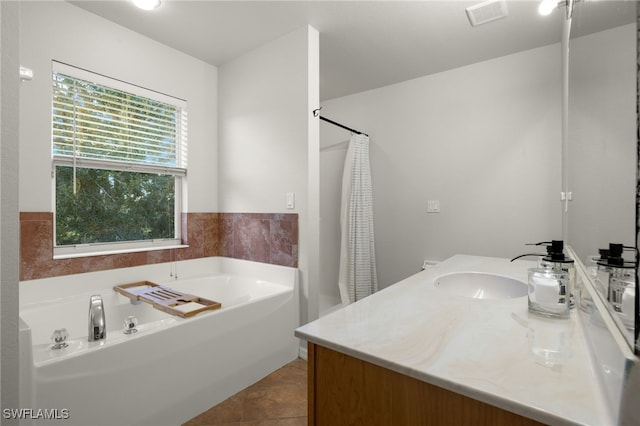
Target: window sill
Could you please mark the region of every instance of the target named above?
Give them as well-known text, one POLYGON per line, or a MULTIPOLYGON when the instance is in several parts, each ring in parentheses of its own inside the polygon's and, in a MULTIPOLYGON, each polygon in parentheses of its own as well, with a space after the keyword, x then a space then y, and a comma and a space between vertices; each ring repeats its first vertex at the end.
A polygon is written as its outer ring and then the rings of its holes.
POLYGON ((80 251, 71 253, 69 252, 56 254, 56 248, 54 248, 54 252, 53 259, 55 260, 79 258, 97 256, 111 255, 153 251, 161 250, 178 249, 187 248, 190 246, 181 244, 179 245, 162 245, 142 247, 131 248, 109 249, 80 251))

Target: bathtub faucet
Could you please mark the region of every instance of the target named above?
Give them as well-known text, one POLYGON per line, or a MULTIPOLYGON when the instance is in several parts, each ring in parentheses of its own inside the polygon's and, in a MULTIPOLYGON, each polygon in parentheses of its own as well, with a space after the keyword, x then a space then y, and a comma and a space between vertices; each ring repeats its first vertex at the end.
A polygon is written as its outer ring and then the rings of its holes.
POLYGON ((106 336, 106 325, 104 309, 101 295, 94 295, 90 297, 88 335, 88 340, 90 341, 103 340, 106 336))

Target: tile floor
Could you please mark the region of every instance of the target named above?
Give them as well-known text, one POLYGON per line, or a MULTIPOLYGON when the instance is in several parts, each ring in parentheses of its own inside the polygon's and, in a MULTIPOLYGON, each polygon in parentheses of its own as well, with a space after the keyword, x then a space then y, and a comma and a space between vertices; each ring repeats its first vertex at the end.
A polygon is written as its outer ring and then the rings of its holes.
POLYGON ((277 370, 268 376, 197 416, 182 425, 184 426, 307 426, 307 364, 304 360, 298 359, 277 370))

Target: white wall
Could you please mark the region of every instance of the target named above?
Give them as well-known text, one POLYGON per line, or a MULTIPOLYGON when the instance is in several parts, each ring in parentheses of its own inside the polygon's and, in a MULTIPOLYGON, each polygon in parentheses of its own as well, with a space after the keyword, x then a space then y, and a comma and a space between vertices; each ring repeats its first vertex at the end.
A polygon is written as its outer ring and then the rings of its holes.
POLYGON ((217 211, 217 175, 216 171, 217 153, 217 68, 154 41, 63 1, 32 1, 20 3, 20 64, 34 70, 35 80, 21 86, 20 127, 20 211, 52 211, 51 170, 51 60, 56 60, 187 100, 189 118, 188 211, 195 212, 217 211))
MULTIPOLYGON (((19 230, 18 221, 18 122, 19 83, 17 71, 19 67, 18 56, 18 22, 19 12, 17 2, 0 2, 0 174, 0 237, 0 336, 1 340, 0 351, 0 407, 5 408, 19 408, 19 374, 18 317, 19 230)), ((3 419, 2 424, 17 424, 16 420, 3 419)))
POLYGON ((569 187, 573 194, 573 200, 570 204, 568 229, 570 243, 584 262, 586 256, 598 253, 597 248, 607 248, 610 242, 635 246, 635 207, 637 154, 636 73, 636 23, 570 40, 569 146, 569 187))
MULTIPOLYGON (((420 78, 383 88, 323 102, 323 115, 370 135, 377 259, 380 285, 385 287, 418 271, 424 259, 442 260, 457 253, 505 257, 511 257, 526 251, 525 243, 561 237, 560 186, 561 123, 560 118, 560 47, 555 44, 420 78), (441 214, 426 214, 427 199, 440 200, 441 214)), ((322 248, 321 255, 324 275, 319 295, 330 298, 336 295, 337 269, 330 271, 337 263, 340 176, 346 150, 347 133, 324 122, 321 127, 322 248)))
POLYGON ((319 103, 318 90, 318 32, 310 27, 304 27, 256 49, 226 64, 219 69, 219 119, 218 188, 220 212, 242 212, 299 213, 299 265, 303 283, 302 290, 306 299, 301 313, 303 320, 317 316, 317 303, 315 295, 318 263, 317 245, 318 221, 318 123, 310 113, 319 103), (295 192, 296 204, 294 209, 286 209, 286 192, 295 192))

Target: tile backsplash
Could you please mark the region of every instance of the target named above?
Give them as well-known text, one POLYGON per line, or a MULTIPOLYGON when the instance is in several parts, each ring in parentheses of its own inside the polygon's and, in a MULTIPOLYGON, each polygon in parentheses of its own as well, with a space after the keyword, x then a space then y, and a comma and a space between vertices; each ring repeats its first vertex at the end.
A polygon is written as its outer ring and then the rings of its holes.
POLYGON ((292 267, 298 267, 298 214, 262 213, 187 213, 182 215, 183 243, 188 244, 188 248, 173 249, 53 260, 53 212, 20 212, 20 281, 87 272, 120 268, 214 256, 222 256, 292 267))

